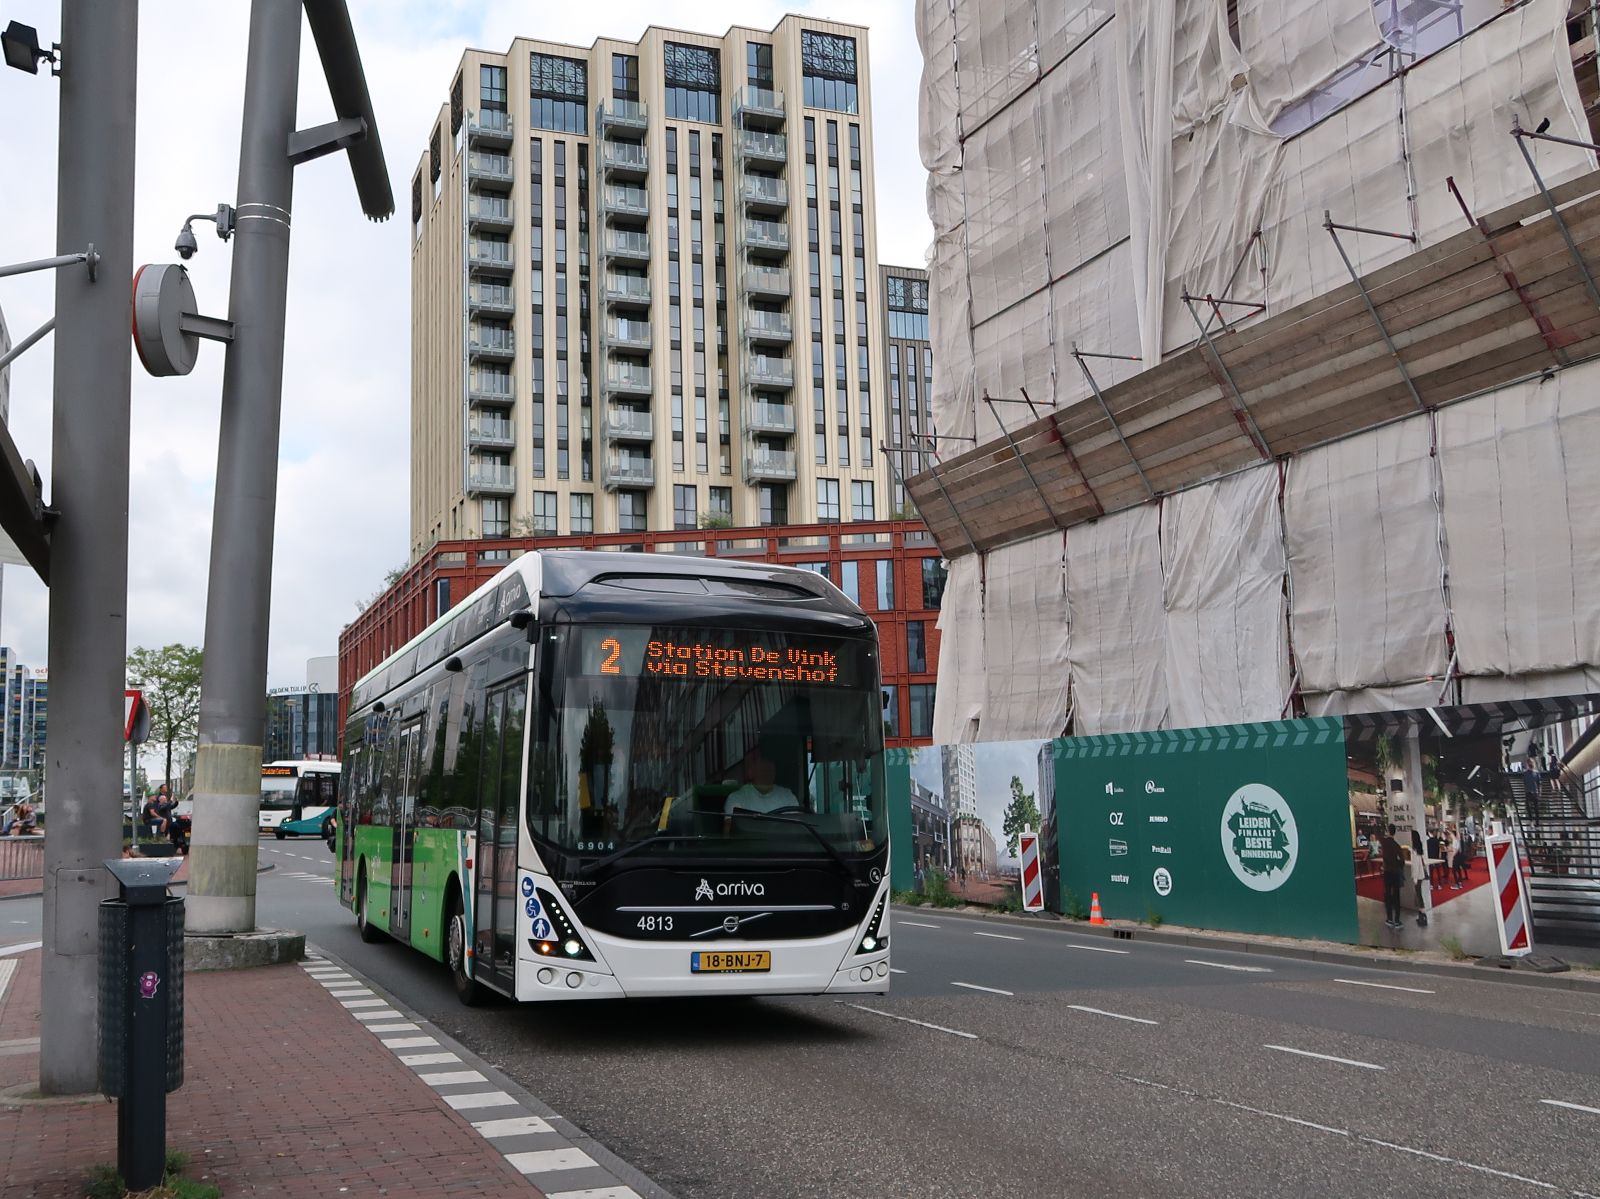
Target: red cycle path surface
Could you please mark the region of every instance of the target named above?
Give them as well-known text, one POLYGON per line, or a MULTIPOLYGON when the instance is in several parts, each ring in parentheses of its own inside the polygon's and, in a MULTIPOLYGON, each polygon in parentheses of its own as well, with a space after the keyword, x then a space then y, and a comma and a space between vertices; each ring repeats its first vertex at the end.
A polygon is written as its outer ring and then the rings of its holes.
MULTIPOLYGON (((228 1199, 246 1196, 386 1196, 397 1199, 468 1195, 541 1195, 501 1155, 296 964, 233 972, 190 973, 186 979, 186 1083, 168 1097, 168 1146, 190 1154, 189 1177, 215 1181, 228 1199)), ((88 1168, 116 1160, 116 1105, 101 1100, 75 1105, 0 1107, 0 1199, 77 1199, 88 1168)), ((0 1049, 39 1035, 40 953, 17 954, 18 967, 0 1010, 0 1049)), ((0 1056, 0 1089, 37 1078, 37 1047, 0 1056)))

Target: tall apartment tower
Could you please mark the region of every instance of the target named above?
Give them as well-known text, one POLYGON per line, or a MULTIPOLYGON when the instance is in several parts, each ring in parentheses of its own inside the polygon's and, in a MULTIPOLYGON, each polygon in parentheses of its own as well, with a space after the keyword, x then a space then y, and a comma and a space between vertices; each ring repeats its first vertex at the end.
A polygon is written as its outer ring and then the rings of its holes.
POLYGON ((526 533, 562 534, 880 518, 888 513, 890 469, 882 460, 882 280, 878 270, 866 29, 788 15, 770 33, 736 27, 719 37, 649 28, 637 43, 601 38, 589 49, 518 38, 504 54, 467 50, 413 180, 412 556, 441 539, 526 533))
POLYGON ((900 479, 921 473, 931 465, 934 430, 930 401, 933 376, 933 359, 929 328, 929 280, 926 270, 886 265, 880 267, 883 276, 884 374, 888 389, 887 442, 895 473, 891 501, 894 512, 906 511, 909 505, 900 479))

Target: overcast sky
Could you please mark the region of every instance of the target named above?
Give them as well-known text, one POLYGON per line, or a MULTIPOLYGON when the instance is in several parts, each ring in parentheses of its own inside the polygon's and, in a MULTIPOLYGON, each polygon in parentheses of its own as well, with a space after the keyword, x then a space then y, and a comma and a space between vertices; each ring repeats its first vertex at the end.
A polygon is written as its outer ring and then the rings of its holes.
MULTIPOLYGON (((297 171, 268 681, 273 687, 303 682, 306 658, 337 652, 337 635, 390 569, 406 561, 409 541, 409 179, 465 46, 504 50, 515 35, 587 44, 599 35, 635 39, 649 23, 721 35, 733 23, 770 29, 788 10, 855 22, 870 27, 880 253, 886 262, 921 266, 930 237, 916 146, 916 89, 920 63, 909 4, 902 0, 777 4, 757 0, 622 0, 605 5, 548 5, 506 0, 349 0, 393 181, 398 215, 380 226, 362 218, 343 156, 319 160, 297 171)), ((185 216, 234 200, 248 5, 244 0, 142 0, 134 262, 173 261, 173 240, 185 216)), ((204 342, 199 365, 188 378, 155 380, 134 367, 128 636, 130 646, 202 642, 222 363, 221 346, 204 342)), ((0 201, 0 262, 37 258, 53 253, 58 86, 49 78, 0 69, 0 101, 8 163, 0 201)), ((10 425, 19 448, 49 481, 52 342, 46 341, 12 365, 10 425)), ((24 567, 5 569, 0 638, 32 665, 46 664, 47 592, 24 567)), ((188 265, 203 313, 226 315, 230 252, 203 223, 195 226, 201 252, 188 265)), ((54 282, 36 275, 0 280, 0 305, 16 340, 50 316, 54 282)), ((311 126, 333 117, 309 31, 305 32, 299 123, 311 126)), ((45 44, 59 38, 57 8, 47 0, 31 0, 6 16, 35 23, 45 44)))

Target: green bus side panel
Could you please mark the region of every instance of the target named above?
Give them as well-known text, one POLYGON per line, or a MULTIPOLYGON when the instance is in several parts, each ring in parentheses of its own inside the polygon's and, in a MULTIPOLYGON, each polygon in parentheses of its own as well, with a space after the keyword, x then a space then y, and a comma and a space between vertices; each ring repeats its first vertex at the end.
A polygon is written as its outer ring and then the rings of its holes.
POLYGON ((902 748, 889 748, 885 752, 886 793, 888 804, 891 839, 890 863, 891 885, 894 890, 908 891, 914 888, 912 820, 910 800, 910 768, 913 751, 902 748))
POLYGON ((1064 739, 1056 741, 1056 785, 1062 889, 1071 889, 1086 909, 1097 892, 1106 917, 1143 921, 1153 914, 1174 925, 1355 942, 1357 931, 1343 723, 1334 717, 1064 739))
POLYGON ((388 932, 391 891, 392 831, 388 826, 361 825, 356 828, 356 857, 358 877, 363 861, 366 867, 368 920, 375 927, 388 932))
POLYGON ((442 961, 445 953, 444 904, 449 880, 458 870, 463 829, 419 828, 414 832, 411 908, 411 945, 429 956, 442 961))

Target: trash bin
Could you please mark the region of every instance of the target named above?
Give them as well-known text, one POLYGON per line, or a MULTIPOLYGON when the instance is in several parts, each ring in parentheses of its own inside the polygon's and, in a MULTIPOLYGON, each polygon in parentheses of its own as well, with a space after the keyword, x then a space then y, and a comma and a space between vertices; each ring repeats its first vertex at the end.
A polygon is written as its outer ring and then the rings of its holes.
POLYGON ((167 893, 167 885, 180 864, 180 859, 117 859, 105 863, 120 885, 119 898, 101 902, 99 916, 99 989, 98 1062, 100 1091, 118 1101, 118 1170, 132 1190, 151 1189, 163 1180, 166 1144, 166 1096, 183 1082, 184 901, 167 893))

